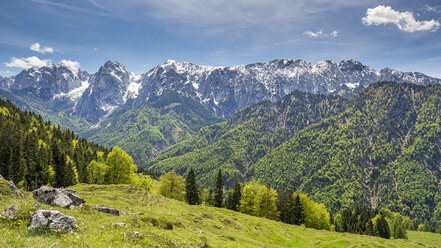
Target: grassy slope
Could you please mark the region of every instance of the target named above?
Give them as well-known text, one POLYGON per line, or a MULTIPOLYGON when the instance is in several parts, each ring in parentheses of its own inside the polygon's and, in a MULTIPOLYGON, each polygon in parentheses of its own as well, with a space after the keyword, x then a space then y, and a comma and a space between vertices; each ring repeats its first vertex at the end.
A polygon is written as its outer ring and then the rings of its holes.
MULTIPOLYGON (((408 232, 409 240, 385 240, 380 238, 343 233, 315 230, 250 216, 223 209, 203 206, 190 206, 184 203, 152 194, 145 193, 132 186, 100 186, 83 184, 73 187, 87 202, 83 209, 68 210, 42 205, 46 209, 55 209, 76 218, 79 229, 72 234, 65 234, 38 236, 28 234, 26 230, 26 223, 19 225, 17 220, 12 223, 5 221, 0 221, 0 247, 48 247, 53 244, 57 243, 54 247, 195 247, 206 241, 211 247, 441 247, 441 235, 429 233, 408 232), (95 204, 126 210, 129 214, 125 216, 115 216, 99 213, 91 209, 95 204), (153 225, 151 220, 156 220, 160 223, 173 222, 174 230, 167 230, 153 225), (123 233, 137 231, 143 234, 143 238, 125 237, 123 233), (119 227, 114 225, 119 222, 131 223, 131 227, 119 227)), ((0 195, 0 210, 11 204, 28 206, 28 211, 33 202, 29 193, 24 200, 9 196, 0 195)))

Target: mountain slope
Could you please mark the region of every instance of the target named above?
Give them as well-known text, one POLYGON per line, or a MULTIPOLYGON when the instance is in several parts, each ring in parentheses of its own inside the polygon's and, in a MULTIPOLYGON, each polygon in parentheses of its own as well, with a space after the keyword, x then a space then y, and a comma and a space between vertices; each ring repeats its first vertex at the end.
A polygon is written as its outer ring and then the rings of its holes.
POLYGON ((350 100, 342 113, 330 117, 297 133, 294 137, 276 149, 257 163, 254 168, 254 179, 280 189, 299 190, 309 194, 311 198, 323 203, 334 211, 362 201, 372 207, 385 207, 416 218, 431 219, 435 222, 441 221, 439 214, 440 209, 441 153, 441 85, 426 87, 406 84, 388 83, 378 83, 371 86, 350 100))
POLYGON ((174 144, 187 138, 199 131, 202 127, 223 121, 223 118, 216 116, 198 102, 173 92, 164 92, 160 97, 156 97, 151 99, 142 105, 127 110, 122 107, 116 109, 106 120, 101 123, 101 127, 93 129, 84 135, 90 140, 111 147, 117 145, 121 147, 129 153, 137 164, 143 165, 153 158, 170 145, 174 144))
MULTIPOLYGON (((408 82, 422 85, 439 84, 441 80, 418 73, 406 73, 387 68, 378 72, 370 67, 353 60, 346 60, 338 63, 327 60, 315 64, 299 60, 290 60, 278 59, 267 62, 231 67, 218 67, 202 66, 190 63, 180 63, 170 60, 140 76, 127 71, 123 65, 117 62, 107 61, 95 75, 79 70, 78 65, 66 63, 25 70, 13 77, 0 79, 1 97, 8 99, 24 109, 34 111, 53 123, 72 130, 82 137, 89 137, 98 133, 93 139, 109 146, 120 144, 126 148, 129 153, 137 158, 137 164, 153 158, 158 152, 186 136, 180 133, 179 138, 162 138, 168 136, 168 128, 159 128, 160 134, 156 134, 144 126, 143 118, 128 118, 117 126, 122 129, 106 127, 117 122, 106 121, 110 117, 115 121, 119 117, 137 116, 143 111, 150 111, 145 109, 152 99, 168 98, 164 92, 174 92, 185 98, 189 98, 208 109, 210 116, 200 118, 209 120, 211 115, 230 117, 245 107, 263 100, 277 101, 295 90, 320 94, 350 96, 374 82, 382 80, 393 80, 399 82, 408 82), (127 134, 124 123, 135 122, 129 125, 136 127, 129 132, 136 135, 136 146, 128 144, 129 138, 123 137, 121 133, 127 134), (109 137, 116 138, 110 143, 99 137, 109 137), (158 138, 150 139, 153 135, 158 138), (142 143, 141 140, 150 140, 142 143), (136 123, 137 119, 142 123, 136 123)), ((173 122, 177 129, 193 130, 187 134, 198 132, 197 128, 215 123, 209 121, 202 125, 192 126, 192 120, 183 120, 181 115, 178 122, 173 122)), ((156 105, 155 110, 163 113, 161 108, 166 107, 156 105)), ((169 117, 157 117, 165 120, 169 117)))
POLYGON ((4 101, 0 99, 0 145, 0 175, 15 182, 19 187, 23 187, 28 190, 33 190, 43 185, 55 185, 59 187, 69 186, 77 183, 87 181, 87 175, 86 168, 90 161, 96 159, 98 152, 107 157, 107 150, 101 146, 88 142, 84 139, 80 139, 73 134, 70 130, 62 130, 57 126, 50 125, 50 123, 43 121, 42 117, 27 111, 22 111, 9 101, 4 101))
MULTIPOLYGON (((362 203, 372 207, 384 207, 419 219, 430 219, 434 222, 441 222, 440 186, 441 176, 441 85, 423 86, 385 82, 373 84, 350 99, 341 107, 337 104, 329 104, 335 108, 326 115, 319 115, 312 119, 311 125, 299 125, 290 135, 286 135, 283 145, 271 147, 277 135, 265 136, 260 127, 276 127, 274 120, 287 118, 283 114, 261 111, 258 115, 246 117, 244 122, 232 128, 227 127, 238 117, 233 117, 229 122, 216 125, 202 129, 199 134, 166 150, 150 163, 152 171, 164 172, 174 169, 183 174, 192 165, 199 174, 198 179, 203 187, 210 186, 216 172, 220 167, 225 173, 225 177, 230 186, 236 174, 244 181, 255 180, 280 190, 297 190, 307 193, 313 199, 324 204, 334 212, 357 203, 362 203)), ((293 123, 300 119, 302 124, 307 119, 302 119, 304 111, 297 111, 293 123)), ((268 101, 247 108, 243 112, 259 106, 271 105, 268 101)), ((303 106, 320 107, 322 103, 315 105, 303 100, 303 106)), ((296 102, 290 102, 294 108, 296 102)))
POLYGON ((338 112, 345 101, 343 98, 303 93, 295 91, 276 103, 265 101, 250 106, 239 112, 227 122, 204 128, 196 135, 167 149, 149 164, 149 169, 161 173, 174 169, 183 175, 191 165, 199 176, 199 181, 204 187, 212 185, 218 169, 222 168, 226 176, 226 185, 233 185, 235 176, 246 180, 250 179, 249 171, 253 164, 265 155, 291 137, 300 130, 309 125, 338 112))

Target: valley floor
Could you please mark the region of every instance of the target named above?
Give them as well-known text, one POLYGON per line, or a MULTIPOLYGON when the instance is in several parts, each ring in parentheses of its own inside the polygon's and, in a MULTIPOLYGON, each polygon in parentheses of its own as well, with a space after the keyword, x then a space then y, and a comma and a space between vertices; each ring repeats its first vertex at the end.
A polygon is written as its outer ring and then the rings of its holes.
MULTIPOLYGON (((441 247, 441 235, 438 234, 408 231, 409 240, 387 240, 375 237, 326 231, 321 231, 250 216, 225 209, 203 206, 191 206, 185 203, 162 197, 154 193, 148 193, 136 187, 127 185, 112 185, 108 186, 80 184, 70 188, 77 190, 79 196, 85 199, 86 203, 83 207, 70 210, 47 206, 42 204, 42 208, 57 210, 67 215, 75 217, 77 221, 78 229, 73 233, 45 235, 41 236, 28 234, 26 227, 27 221, 19 220, 12 222, 0 220, 0 247, 162 247, 201 247, 204 243, 211 247, 441 247), (116 216, 100 213, 92 208, 96 205, 104 206, 127 211, 128 215, 116 216), (129 226, 119 226, 115 223, 127 223, 129 226), (130 235, 135 231, 139 232, 142 236, 130 235)), ((29 192, 24 199, 19 199, 13 196, 6 196, 0 195, 0 211, 11 204, 19 206, 31 212, 34 202, 29 192)))

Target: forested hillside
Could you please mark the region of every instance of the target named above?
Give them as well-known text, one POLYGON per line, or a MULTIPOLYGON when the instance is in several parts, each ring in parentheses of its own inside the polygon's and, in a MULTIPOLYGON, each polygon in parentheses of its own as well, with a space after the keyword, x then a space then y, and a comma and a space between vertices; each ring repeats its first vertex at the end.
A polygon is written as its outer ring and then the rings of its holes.
POLYGON ((101 146, 88 142, 84 139, 79 139, 74 133, 69 130, 61 130, 59 126, 53 126, 48 122, 44 122, 41 116, 26 111, 22 111, 8 101, 0 100, 0 174, 9 180, 13 180, 18 186, 22 186, 29 190, 32 190, 42 185, 51 185, 59 187, 66 187, 81 182, 87 182, 87 176, 86 168, 90 161, 96 159, 98 155, 106 158, 108 151, 101 146))
MULTIPOLYGON (((303 110, 294 112, 298 122, 288 128, 293 132, 285 136, 287 141, 271 151, 277 143, 278 132, 268 134, 258 129, 263 126, 276 128, 277 118, 284 119, 279 113, 272 115, 264 111, 233 128, 229 128, 240 115, 258 106, 271 106, 271 103, 262 103, 248 108, 238 114, 228 122, 205 128, 197 135, 168 149, 152 162, 152 170, 163 172, 174 169, 181 173, 191 166, 197 171, 199 182, 203 185, 212 180, 214 171, 221 167, 225 172, 227 181, 231 182, 236 175, 240 175, 244 181, 255 180, 282 191, 287 190, 306 192, 314 201, 323 203, 330 209, 335 212, 355 204, 363 204, 373 207, 384 207, 418 219, 430 219, 435 223, 441 220, 440 188, 441 172, 441 85, 435 85, 426 87, 409 84, 387 83, 383 82, 372 85, 353 97, 340 109, 338 104, 327 99, 326 106, 334 106, 327 116, 322 114, 310 119, 310 123, 319 122, 308 126, 303 110), (263 151, 260 155, 254 156, 259 151, 263 151)), ((310 104, 306 94, 299 98, 307 106, 324 106, 310 104)))
POLYGON ((373 208, 382 207, 419 219, 432 219, 434 223, 441 220, 440 190, 441 168, 441 85, 425 87, 407 84, 387 83, 379 83, 371 86, 354 97, 345 107, 345 111, 324 120, 303 130, 256 164, 254 168, 254 178, 279 189, 283 188, 305 192, 313 199, 323 203, 334 211, 358 203, 363 203, 373 208))
POLYGON ((171 145, 188 138, 199 131, 202 127, 223 121, 224 119, 215 115, 209 110, 198 102, 173 92, 163 92, 162 96, 157 96, 134 108, 126 109, 123 107, 118 108, 101 124, 99 128, 94 129, 83 135, 91 141, 110 147, 117 145, 124 149, 133 157, 135 164, 141 165, 145 164, 156 156, 163 150, 171 145))
POLYGON ((150 162, 150 170, 160 173, 166 172, 173 169, 182 174, 186 172, 187 168, 191 165, 195 170, 200 183, 205 187, 211 185, 220 167, 226 175, 227 186, 233 186, 235 175, 244 180, 251 180, 253 164, 272 150, 290 138, 300 130, 309 125, 338 112, 346 100, 340 97, 319 95, 295 91, 275 103, 264 101, 250 106, 240 111, 228 121, 204 128, 196 135, 167 149, 154 160, 150 162))

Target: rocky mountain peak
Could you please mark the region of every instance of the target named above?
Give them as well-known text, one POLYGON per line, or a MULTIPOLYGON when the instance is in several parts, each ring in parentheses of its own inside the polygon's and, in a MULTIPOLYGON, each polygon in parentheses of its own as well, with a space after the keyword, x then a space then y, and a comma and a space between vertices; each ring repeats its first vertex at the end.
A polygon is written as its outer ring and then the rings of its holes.
POLYGON ((364 65, 358 61, 352 60, 354 59, 351 59, 347 60, 342 60, 338 65, 341 71, 361 71, 365 69, 368 69, 369 67, 364 65))
POLYGON ((80 71, 77 66, 76 68, 71 65, 63 63, 42 67, 38 68, 32 68, 24 70, 18 74, 17 74, 12 83, 8 83, 8 88, 3 88, 11 91, 20 92, 24 94, 30 94, 43 100, 50 101, 58 97, 67 95, 71 92, 76 92, 79 88, 84 87, 85 81, 87 84, 90 75, 86 72, 80 71))
POLYGON ((264 62, 227 67, 206 66, 172 60, 168 60, 152 69, 141 77, 127 71, 124 65, 116 61, 107 61, 99 68, 98 72, 90 76, 85 72, 80 71, 78 63, 70 61, 63 61, 58 65, 24 70, 14 78, 2 78, 1 87, 8 90, 49 100, 61 97, 68 96, 75 104, 75 114, 80 117, 85 117, 89 122, 97 123, 108 115, 117 107, 127 103, 131 99, 129 107, 135 107, 155 97, 161 96, 165 92, 176 92, 199 102, 217 114, 226 117, 231 116, 237 111, 251 104, 264 100, 276 101, 296 90, 304 92, 329 95, 344 95, 349 96, 375 82, 382 81, 391 81, 415 83, 422 85, 441 83, 441 79, 431 78, 421 73, 403 72, 387 68, 378 72, 372 68, 352 59, 336 62, 329 60, 324 60, 315 64, 298 59, 275 59, 268 62, 264 62))
POLYGON ((115 108, 124 104, 130 98, 136 97, 140 86, 137 81, 138 77, 134 74, 127 71, 124 65, 115 61, 107 61, 94 76, 93 80, 89 83, 89 87, 87 88, 75 107, 75 112, 78 116, 86 118, 86 120, 96 123, 103 117, 110 114, 115 108))

